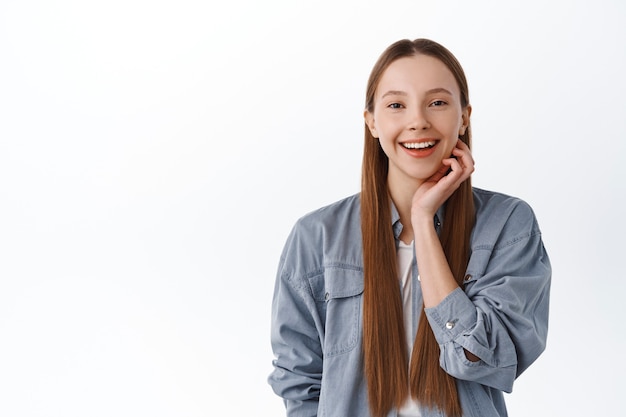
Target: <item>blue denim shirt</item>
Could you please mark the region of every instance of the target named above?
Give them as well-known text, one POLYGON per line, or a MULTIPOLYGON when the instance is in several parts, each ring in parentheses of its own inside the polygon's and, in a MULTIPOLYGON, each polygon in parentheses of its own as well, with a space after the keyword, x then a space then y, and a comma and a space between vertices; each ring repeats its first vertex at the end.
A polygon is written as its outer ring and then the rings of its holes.
MULTIPOLYGON (((507 416, 502 392, 511 392, 514 380, 543 352, 546 343, 551 269, 536 219, 529 205, 516 198, 474 188, 476 222, 471 238, 471 254, 463 286, 453 291, 437 306, 424 310, 440 347, 440 366, 455 378, 464 415, 476 417, 507 416), (475 363, 466 358, 464 348, 481 359, 475 363)), ((302 217, 297 223, 289 236, 280 260, 273 300, 271 340, 275 356, 269 382, 276 393, 284 399, 288 416, 368 416, 367 389, 363 373, 362 336, 362 309, 363 277, 359 194, 355 195, 302 217)), ((422 304, 421 288, 417 280, 418 266, 413 263, 414 315, 419 316, 422 304)), ((397 240, 402 228, 394 206, 392 225, 397 240)), ((444 415, 438 410, 422 408, 423 417, 444 415)), ((388 416, 396 416, 398 411, 392 410, 388 416)), ((442 218, 441 208, 435 220, 442 218)), ((418 322, 414 320, 413 337, 418 322)))

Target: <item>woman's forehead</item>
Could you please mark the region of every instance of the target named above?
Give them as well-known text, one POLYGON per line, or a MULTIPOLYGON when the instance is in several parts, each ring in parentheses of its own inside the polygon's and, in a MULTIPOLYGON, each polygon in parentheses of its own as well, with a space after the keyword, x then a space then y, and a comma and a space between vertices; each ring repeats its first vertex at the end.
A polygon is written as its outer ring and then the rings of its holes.
POLYGON ((424 92, 438 90, 446 90, 450 93, 455 95, 459 93, 459 88, 456 79, 450 70, 442 61, 437 58, 425 55, 416 55, 414 56, 400 58, 392 62, 384 71, 378 83, 376 96, 381 97, 391 91, 395 91, 409 93, 407 90, 424 92))

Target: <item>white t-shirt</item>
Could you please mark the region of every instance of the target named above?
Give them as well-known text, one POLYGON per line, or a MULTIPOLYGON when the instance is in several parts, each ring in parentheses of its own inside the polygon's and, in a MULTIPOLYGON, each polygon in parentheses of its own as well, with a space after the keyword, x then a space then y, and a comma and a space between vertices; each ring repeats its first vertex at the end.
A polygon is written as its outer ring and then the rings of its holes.
MULTIPOLYGON (((413 344, 414 340, 411 336, 413 325, 413 305, 412 301, 413 297, 412 279, 412 265, 414 254, 414 242, 408 245, 400 241, 397 253, 399 279, 402 286, 402 297, 404 321, 407 347, 409 353, 412 352, 413 344)), ((398 417, 422 417, 417 402, 410 396, 401 409, 398 410, 398 417)))

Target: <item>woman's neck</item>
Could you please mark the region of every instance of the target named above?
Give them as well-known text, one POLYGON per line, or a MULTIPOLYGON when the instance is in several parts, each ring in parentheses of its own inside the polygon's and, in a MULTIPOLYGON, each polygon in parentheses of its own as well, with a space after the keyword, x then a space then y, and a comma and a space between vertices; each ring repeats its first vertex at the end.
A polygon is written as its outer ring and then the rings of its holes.
POLYGON ((411 211, 413 196, 421 184, 421 182, 415 180, 407 181, 400 181, 397 179, 388 178, 388 188, 390 196, 399 214, 403 228, 399 238, 405 243, 409 244, 414 238, 411 220, 411 211))

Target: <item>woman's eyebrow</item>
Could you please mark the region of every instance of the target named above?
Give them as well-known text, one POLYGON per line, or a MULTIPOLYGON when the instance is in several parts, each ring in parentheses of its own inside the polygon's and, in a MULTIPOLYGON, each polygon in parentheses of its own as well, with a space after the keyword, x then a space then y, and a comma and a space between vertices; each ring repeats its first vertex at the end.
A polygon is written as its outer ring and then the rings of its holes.
MULTIPOLYGON (((437 87, 426 91, 426 95, 434 94, 439 93, 444 93, 449 95, 453 95, 448 89, 441 87, 437 87)), ((389 90, 382 95, 381 98, 384 98, 391 95, 396 95, 405 96, 409 95, 405 92, 400 90, 389 90)))
POLYGON ((398 90, 391 90, 389 91, 388 91, 381 96, 381 98, 384 98, 391 95, 397 95, 406 96, 408 95, 406 92, 398 90))
POLYGON ((444 93, 449 95, 453 95, 450 91, 442 87, 438 87, 427 91, 427 94, 444 93))

